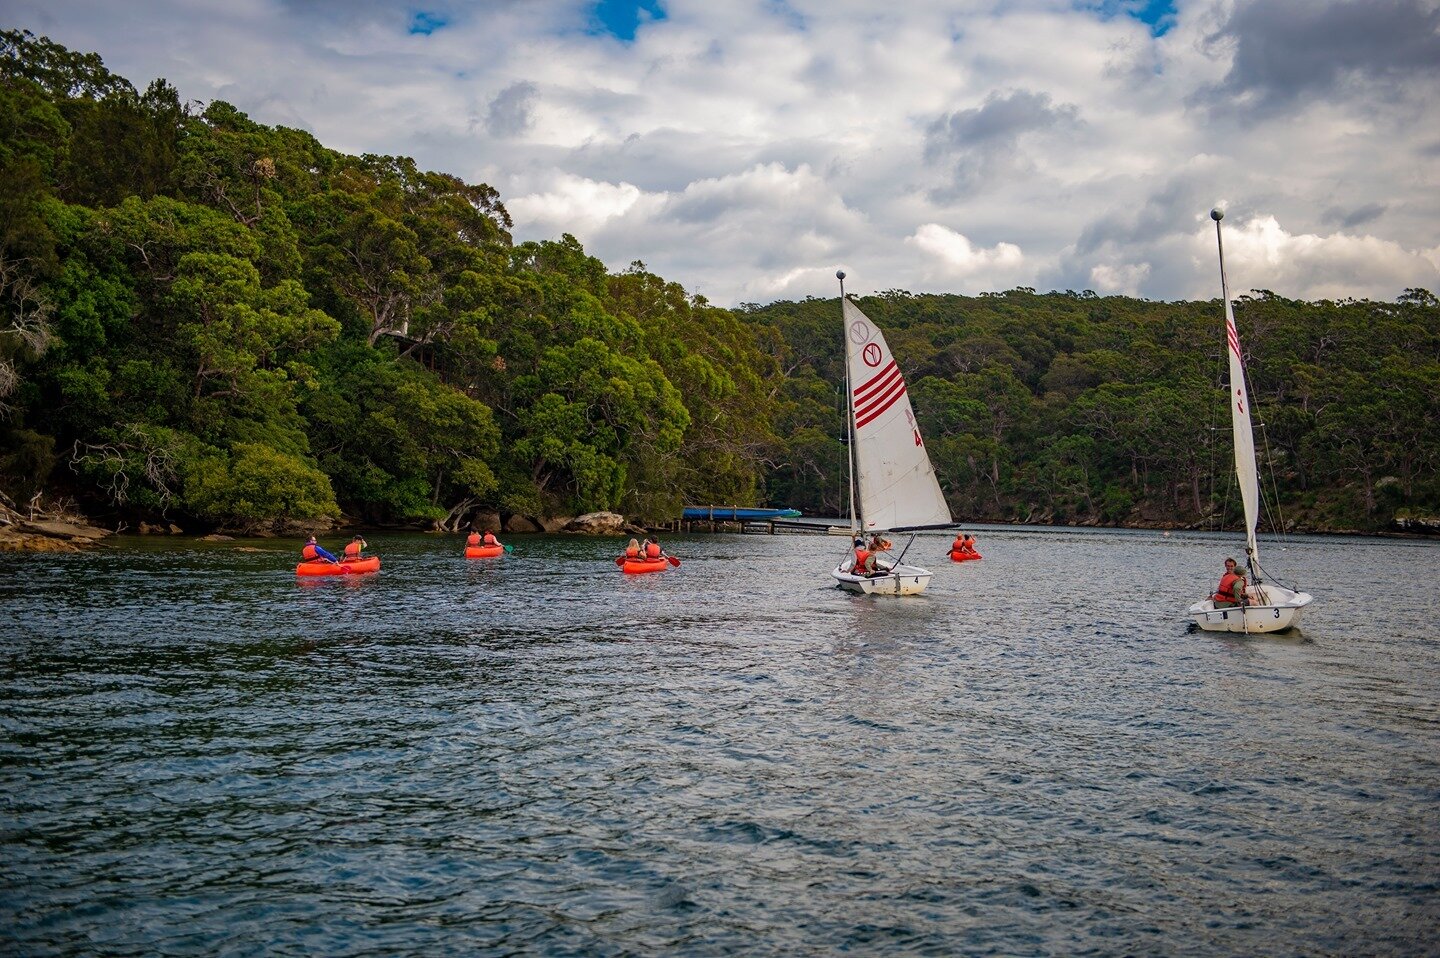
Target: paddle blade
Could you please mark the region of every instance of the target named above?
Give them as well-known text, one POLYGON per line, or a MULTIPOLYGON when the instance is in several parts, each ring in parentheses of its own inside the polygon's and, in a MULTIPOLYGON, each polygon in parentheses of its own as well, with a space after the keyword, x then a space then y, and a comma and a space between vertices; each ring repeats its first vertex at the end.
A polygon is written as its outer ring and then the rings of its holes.
POLYGON ((666 556, 667 561, 669 562, 671 566, 677 568, 681 566, 681 561, 677 557, 671 556, 666 556))
POLYGON ((625 560, 625 556, 617 556, 614 561, 617 567, 623 567, 625 560))
POLYGON ((509 554, 513 552, 513 546, 508 544, 504 545, 504 553, 509 554))

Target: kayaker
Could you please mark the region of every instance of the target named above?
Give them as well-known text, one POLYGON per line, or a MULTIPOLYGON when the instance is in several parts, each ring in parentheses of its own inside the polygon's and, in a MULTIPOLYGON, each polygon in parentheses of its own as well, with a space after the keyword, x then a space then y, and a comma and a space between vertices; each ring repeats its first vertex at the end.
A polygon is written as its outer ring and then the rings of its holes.
POLYGON ((1237 567, 1236 559, 1227 558, 1223 561, 1225 570, 1215 592, 1211 597, 1216 608, 1234 607, 1243 604, 1245 596, 1246 578, 1245 569, 1237 567))
POLYGON ((964 534, 963 538, 962 551, 968 554, 976 554, 975 541, 969 534, 964 534))
POLYGON ((636 539, 632 537, 625 549, 625 558, 630 559, 638 559, 640 556, 640 546, 636 539))
POLYGON ((645 556, 649 559, 658 559, 663 557, 663 551, 657 539, 653 540, 646 539, 645 556))
POLYGON ((367 547, 368 543, 360 536, 356 536, 344 547, 344 557, 345 561, 354 561, 362 558, 363 549, 367 547))
POLYGON ((490 547, 500 546, 501 544, 493 533, 488 529, 486 529, 483 535, 483 545, 490 547))
POLYGON ((467 537, 466 544, 467 548, 476 548, 480 546, 481 542, 481 535, 473 525, 471 531, 467 537))
POLYGON ((311 535, 302 550, 302 556, 305 561, 312 561, 323 559, 331 563, 338 563, 337 558, 322 547, 318 545, 316 537, 311 535))

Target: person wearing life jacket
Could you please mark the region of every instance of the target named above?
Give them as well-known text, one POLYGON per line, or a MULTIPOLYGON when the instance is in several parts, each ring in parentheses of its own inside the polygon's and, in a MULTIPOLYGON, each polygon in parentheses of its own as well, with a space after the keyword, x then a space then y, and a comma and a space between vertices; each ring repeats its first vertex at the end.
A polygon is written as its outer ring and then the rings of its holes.
POLYGON ((486 529, 483 536, 483 545, 492 547, 501 545, 495 535, 488 529, 486 529))
POLYGON ((651 540, 647 539, 645 549, 645 557, 648 559, 657 559, 662 558, 663 552, 658 540, 651 540))
POLYGON ((953 541, 949 551, 954 554, 963 554, 965 549, 964 536, 958 533, 953 541))
POLYGON ((857 537, 854 541, 854 563, 852 567, 852 573, 856 575, 871 575, 875 570, 875 557, 865 545, 864 539, 857 537))
POLYGON ((624 554, 626 559, 638 559, 640 556, 640 546, 636 539, 632 538, 626 546, 624 554))
POLYGON ((480 546, 481 542, 481 536, 472 525, 472 529, 467 537, 466 542, 467 548, 475 548, 480 546))
POLYGON ((977 554, 973 537, 965 533, 962 545, 962 551, 968 554, 977 554))
POLYGON ((302 550, 302 556, 305 561, 314 561, 319 559, 323 559, 331 563, 337 563, 338 561, 334 555, 330 553, 322 547, 318 545, 316 537, 311 535, 302 550))
POLYGON ((1216 608, 1228 608, 1242 605, 1245 597, 1246 575, 1244 568, 1237 568, 1236 560, 1227 557, 1224 562, 1225 571, 1215 592, 1211 597, 1216 608))
POLYGON ((344 561, 355 561, 362 558, 362 551, 369 544, 360 536, 356 536, 344 547, 344 561))

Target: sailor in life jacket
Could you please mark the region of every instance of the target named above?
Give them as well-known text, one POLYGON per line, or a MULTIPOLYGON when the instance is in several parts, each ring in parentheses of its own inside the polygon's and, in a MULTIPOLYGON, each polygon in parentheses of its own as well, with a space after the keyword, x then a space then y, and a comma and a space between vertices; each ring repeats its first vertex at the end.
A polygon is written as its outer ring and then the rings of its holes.
POLYGON ((1236 561, 1232 558, 1227 558, 1224 563, 1225 570, 1215 592, 1211 597, 1217 608, 1241 606, 1245 596, 1246 576, 1244 568, 1237 568, 1236 561))
POLYGON ((481 537, 478 531, 475 531, 473 527, 466 540, 466 546, 469 548, 479 547, 481 543, 481 537))
POLYGON ((871 552, 866 548, 863 538, 855 538, 854 543, 854 551, 855 559, 852 568, 852 573, 856 575, 869 575, 875 571, 875 559, 871 552))
POLYGON ((362 558, 362 551, 369 544, 360 536, 356 536, 344 547, 344 557, 346 561, 353 561, 362 558))
POLYGON ((302 556, 305 561, 314 561, 318 559, 324 559, 332 563, 338 562, 335 556, 317 544, 316 537, 311 535, 302 550, 302 556))

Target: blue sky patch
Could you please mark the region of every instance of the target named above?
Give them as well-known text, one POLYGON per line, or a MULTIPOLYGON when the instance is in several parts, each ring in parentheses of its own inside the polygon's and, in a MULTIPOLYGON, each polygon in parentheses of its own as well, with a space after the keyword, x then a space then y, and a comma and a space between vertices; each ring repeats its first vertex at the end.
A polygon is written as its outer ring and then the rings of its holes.
POLYGON ((1148 25, 1153 36, 1162 36, 1173 27, 1176 17, 1176 0, 1089 0, 1078 4, 1078 6, 1097 10, 1104 18, 1109 19, 1119 15, 1130 16, 1148 25))
POLYGON ((666 15, 659 0, 597 0, 594 13, 595 25, 590 31, 593 35, 608 34, 625 41, 633 41, 643 11, 648 19, 657 21, 665 19, 666 15))
POLYGON ((447 18, 442 14, 420 10, 414 13, 409 28, 409 34, 429 35, 445 27, 448 23, 447 18))

